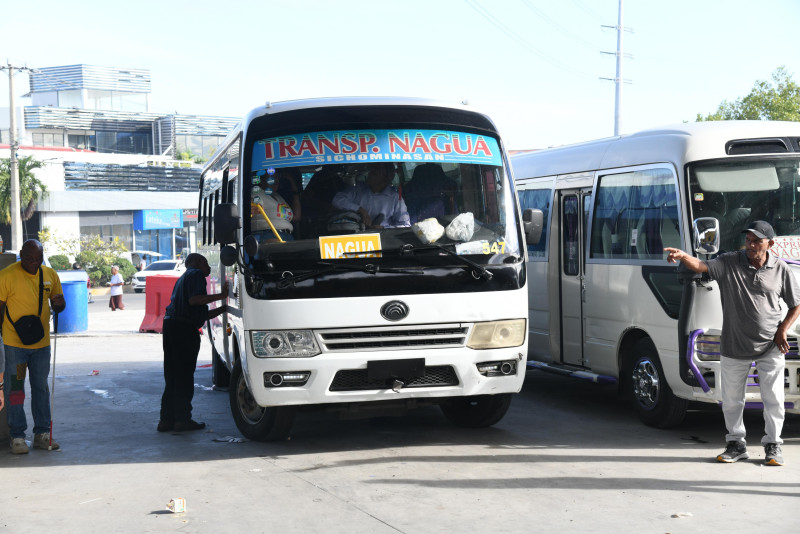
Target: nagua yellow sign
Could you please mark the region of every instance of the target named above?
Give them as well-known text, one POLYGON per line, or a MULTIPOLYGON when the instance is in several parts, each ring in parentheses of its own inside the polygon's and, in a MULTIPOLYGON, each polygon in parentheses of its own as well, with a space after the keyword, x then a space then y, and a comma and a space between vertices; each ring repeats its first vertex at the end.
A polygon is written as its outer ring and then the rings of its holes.
POLYGON ((363 234, 332 236, 325 236, 319 237, 320 249, 321 259, 371 258, 369 257, 381 257, 380 253, 370 252, 382 249, 381 248, 380 234, 363 234))

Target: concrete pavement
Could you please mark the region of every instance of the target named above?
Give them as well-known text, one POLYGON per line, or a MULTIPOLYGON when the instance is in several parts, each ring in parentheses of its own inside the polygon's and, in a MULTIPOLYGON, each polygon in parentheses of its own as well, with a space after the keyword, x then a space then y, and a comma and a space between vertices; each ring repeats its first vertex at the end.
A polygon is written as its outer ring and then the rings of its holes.
POLYGON ((144 312, 144 295, 126 295, 127 310, 110 313, 105 299, 89 306, 89 333, 59 336, 57 343, 55 430, 62 451, 33 450, 27 456, 12 456, 0 441, 0 531, 17 532, 223 532, 418 533, 555 532, 598 533, 795 532, 800 479, 800 417, 789 416, 784 430, 786 467, 764 467, 758 440, 763 423, 759 412, 746 413, 752 460, 726 466, 712 460, 724 447, 722 416, 716 407, 695 408, 681 427, 663 431, 643 426, 613 388, 530 371, 520 394, 515 397, 508 415, 494 428, 473 430, 452 427, 435 408, 420 409, 405 416, 341 421, 331 413, 315 410, 301 411, 289 440, 265 444, 242 440, 230 416, 227 393, 210 389, 209 348, 205 341, 196 375, 194 415, 209 425, 205 431, 180 434, 155 432, 162 381, 160 334, 137 333, 144 312), (175 496, 187 499, 186 513, 168 513, 165 505, 175 496))

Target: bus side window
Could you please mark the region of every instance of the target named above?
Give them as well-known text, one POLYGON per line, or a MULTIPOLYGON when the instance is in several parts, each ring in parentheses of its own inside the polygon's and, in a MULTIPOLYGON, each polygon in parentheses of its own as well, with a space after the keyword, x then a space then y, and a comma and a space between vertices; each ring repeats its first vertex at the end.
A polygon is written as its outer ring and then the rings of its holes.
POLYGON ((529 258, 546 258, 548 229, 550 214, 550 205, 553 193, 548 182, 548 189, 532 189, 518 190, 518 195, 520 206, 522 211, 529 208, 542 210, 544 217, 542 233, 542 239, 536 244, 527 244, 529 258))
POLYGON ((635 260, 663 260, 663 247, 668 246, 676 247, 680 245, 677 203, 677 191, 672 173, 665 169, 645 169, 645 170, 602 177, 598 186, 597 203, 593 225, 592 258, 635 260))

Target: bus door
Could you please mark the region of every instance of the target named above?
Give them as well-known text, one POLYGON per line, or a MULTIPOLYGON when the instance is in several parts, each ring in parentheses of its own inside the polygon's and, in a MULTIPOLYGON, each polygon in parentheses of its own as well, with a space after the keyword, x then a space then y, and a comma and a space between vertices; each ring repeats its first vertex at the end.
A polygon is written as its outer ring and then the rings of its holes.
POLYGON ((589 209, 591 202, 591 189, 561 190, 559 200, 561 218, 560 225, 560 272, 559 276, 561 340, 561 363, 579 366, 584 366, 583 342, 584 338, 583 325, 583 304, 585 300, 585 280, 584 276, 586 232, 589 209))

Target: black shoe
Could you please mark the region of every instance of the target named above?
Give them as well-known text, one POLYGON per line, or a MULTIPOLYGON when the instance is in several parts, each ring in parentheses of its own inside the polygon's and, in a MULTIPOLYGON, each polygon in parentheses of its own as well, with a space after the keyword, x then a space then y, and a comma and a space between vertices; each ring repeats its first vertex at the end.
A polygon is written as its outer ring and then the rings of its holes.
POLYGON ((157 431, 160 432, 167 432, 173 430, 174 426, 174 423, 165 421, 159 421, 158 425, 157 426, 157 431))
POLYGON ((716 457, 717 461, 725 463, 733 463, 743 459, 749 459, 745 443, 741 441, 728 441, 725 451, 716 457))
POLYGON ((186 421, 180 422, 175 423, 172 429, 176 432, 192 431, 196 430, 200 430, 205 428, 205 423, 199 423, 193 420, 186 421))
POLYGON ((784 462, 780 445, 776 443, 769 443, 765 445, 765 464, 773 466, 780 466, 784 465, 784 462))

